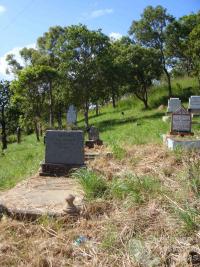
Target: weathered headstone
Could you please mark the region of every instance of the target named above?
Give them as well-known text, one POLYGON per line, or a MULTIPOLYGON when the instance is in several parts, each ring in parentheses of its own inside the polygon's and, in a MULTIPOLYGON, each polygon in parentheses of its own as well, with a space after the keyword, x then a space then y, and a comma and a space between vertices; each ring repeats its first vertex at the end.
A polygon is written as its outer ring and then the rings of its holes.
POLYGON ((176 112, 172 113, 171 127, 171 131, 170 134, 182 134, 180 135, 188 134, 192 134, 191 131, 191 115, 185 108, 181 106, 176 112))
POLYGON ((70 105, 67 112, 67 125, 75 125, 77 121, 77 111, 75 106, 74 105, 70 105))
POLYGON ((189 98, 189 102, 188 111, 192 113, 193 114, 200 114, 200 96, 192 96, 189 98))
POLYGON ((181 100, 178 98, 170 98, 168 101, 167 113, 172 113, 174 112, 181 107, 181 100))
POLYGON ((86 141, 85 145, 89 148, 93 148, 95 144, 96 145, 100 145, 99 146, 103 145, 103 141, 101 139, 100 141, 99 135, 99 131, 96 127, 92 126, 91 126, 88 131, 88 139, 90 140, 86 141))
POLYGON ((52 130, 48 130, 46 133, 45 143, 46 143, 45 159, 45 163, 42 164, 42 171, 41 175, 49 174, 54 175, 62 175, 66 173, 71 169, 80 167, 84 165, 84 138, 83 131, 72 131, 52 130))
POLYGON ((95 141, 99 140, 99 131, 96 127, 92 126, 91 126, 88 132, 88 139, 90 140, 94 140, 95 141))

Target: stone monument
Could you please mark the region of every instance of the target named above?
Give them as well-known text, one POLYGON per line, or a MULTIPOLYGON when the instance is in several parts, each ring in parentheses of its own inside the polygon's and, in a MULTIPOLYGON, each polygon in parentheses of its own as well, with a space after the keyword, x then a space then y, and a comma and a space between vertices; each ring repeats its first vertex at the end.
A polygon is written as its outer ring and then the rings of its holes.
POLYGON ((174 112, 181 107, 181 100, 178 98, 170 98, 168 101, 167 113, 172 113, 174 112))
POLYGON ((179 109, 172 113, 171 127, 171 131, 170 134, 173 135, 183 135, 181 136, 188 135, 192 135, 191 128, 191 115, 185 108, 181 106, 179 109))
POLYGON ((67 111, 67 125, 76 125, 77 121, 77 111, 75 106, 74 105, 70 105, 67 111))
POLYGON ((188 111, 193 114, 200 114, 200 96, 192 96, 189 98, 189 102, 188 111))
POLYGON ((42 171, 41 171, 40 175, 65 175, 70 169, 77 168, 84 166, 84 138, 83 131, 74 131, 52 130, 48 130, 46 133, 45 144, 46 142, 45 158, 45 162, 41 166, 42 171))
POLYGON ((88 139, 90 140, 86 141, 85 145, 89 148, 93 148, 95 144, 96 145, 100 145, 99 146, 103 145, 103 141, 101 139, 100 141, 99 135, 99 131, 96 127, 92 126, 88 129, 88 139))

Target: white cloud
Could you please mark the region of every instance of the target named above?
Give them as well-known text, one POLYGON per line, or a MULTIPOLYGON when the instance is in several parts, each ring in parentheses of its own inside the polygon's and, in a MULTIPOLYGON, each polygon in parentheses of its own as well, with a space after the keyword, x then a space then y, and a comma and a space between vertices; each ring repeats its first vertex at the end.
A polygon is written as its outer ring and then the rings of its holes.
POLYGON ((5 12, 6 10, 5 6, 1 5, 0 6, 0 14, 5 12))
POLYGON ((6 58, 8 54, 12 54, 15 55, 15 59, 22 65, 24 65, 24 63, 20 56, 19 51, 25 47, 28 48, 36 48, 36 44, 30 44, 28 45, 27 45, 23 47, 16 47, 9 51, 1 57, 0 58, 0 78, 8 79, 9 80, 13 79, 13 75, 11 74, 7 74, 6 72, 7 67, 8 69, 8 65, 6 59, 6 58))
POLYGON ((100 9, 91 11, 93 12, 88 13, 84 13, 83 15, 83 19, 92 19, 100 17, 106 15, 111 14, 115 11, 112 9, 107 8, 105 9, 100 9))
POLYGON ((114 41, 117 40, 118 40, 122 38, 122 34, 115 32, 111 32, 109 35, 110 39, 114 41))

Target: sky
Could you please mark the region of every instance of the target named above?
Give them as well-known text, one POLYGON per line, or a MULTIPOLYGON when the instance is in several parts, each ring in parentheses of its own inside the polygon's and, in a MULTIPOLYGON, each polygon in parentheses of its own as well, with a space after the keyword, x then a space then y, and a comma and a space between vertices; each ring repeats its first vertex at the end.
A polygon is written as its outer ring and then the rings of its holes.
POLYGON ((193 12, 195 13, 200 10, 200 0, 130 0, 55 0, 0 0, 0 79, 9 77, 5 74, 6 67, 6 63, 5 59, 7 54, 11 53, 15 54, 17 59, 19 59, 19 50, 25 47, 35 47, 36 42, 38 37, 42 36, 44 32, 48 31, 49 27, 57 25, 66 26, 79 23, 86 24, 88 28, 93 30, 100 29, 106 34, 115 38, 126 35, 133 20, 138 20, 145 7, 149 5, 155 6, 160 5, 167 8, 168 12, 177 18, 193 12))

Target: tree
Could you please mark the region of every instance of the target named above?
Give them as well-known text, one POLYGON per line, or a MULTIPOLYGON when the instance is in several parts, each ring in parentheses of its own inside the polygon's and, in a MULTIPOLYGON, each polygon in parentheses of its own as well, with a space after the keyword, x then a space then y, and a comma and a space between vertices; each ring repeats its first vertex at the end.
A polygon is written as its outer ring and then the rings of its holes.
POLYGON ((189 14, 191 15, 184 16, 180 18, 177 20, 175 20, 167 26, 166 33, 167 37, 166 42, 167 54, 171 57, 173 58, 175 69, 179 69, 184 75, 185 72, 188 76, 192 74, 193 66, 193 62, 192 55, 190 47, 190 34, 193 30, 198 24, 199 18, 199 14, 189 14))
MULTIPOLYGON (((13 81, 12 86, 15 93, 15 97, 21 99, 23 104, 22 108, 24 111, 25 117, 32 121, 33 121, 36 135, 38 142, 39 140, 38 122, 41 121, 42 115, 44 111, 44 103, 46 95, 49 94, 49 85, 56 76, 57 78, 57 71, 50 67, 44 66, 28 66, 21 71, 18 77, 18 80, 13 81)), ((51 115, 51 110, 50 113, 51 115)))
POLYGON ((200 88, 200 24, 198 24, 192 31, 190 34, 190 44, 192 56, 194 67, 194 72, 198 79, 199 85, 199 90, 200 88))
POLYGON ((9 108, 11 94, 10 89, 10 85, 8 81, 1 81, 0 84, 0 122, 2 129, 2 134, 1 132, 2 140, 2 150, 7 149, 7 141, 6 124, 6 113, 9 108))
POLYGON ((64 33, 60 36, 59 41, 57 47, 58 54, 61 63, 60 68, 63 74, 66 79, 69 86, 70 90, 69 96, 71 101, 78 107, 83 108, 84 112, 85 122, 86 127, 90 126, 89 125, 88 114, 90 104, 94 98, 96 91, 96 82, 99 76, 99 72, 101 64, 102 57, 104 57, 106 48, 109 44, 109 38, 101 32, 101 30, 96 31, 92 31, 88 30, 86 26, 82 25, 73 25, 64 29, 64 33))
POLYGON ((118 59, 123 66, 124 70, 125 81, 124 85, 128 88, 128 92, 134 93, 136 97, 144 103, 145 110, 149 107, 148 104, 148 93, 154 79, 159 79, 162 72, 162 70, 159 53, 153 48, 145 48, 138 45, 129 44, 122 47, 121 51, 121 55, 119 55, 118 59))
POLYGON ((133 37, 134 41, 146 47, 157 49, 160 53, 160 57, 163 70, 166 75, 168 83, 168 86, 169 96, 173 95, 172 94, 171 81, 170 73, 168 69, 169 63, 170 63, 166 53, 166 42, 167 38, 166 31, 167 26, 174 20, 173 16, 168 14, 166 9, 161 6, 154 7, 150 6, 146 7, 139 21, 133 21, 131 26, 129 32, 133 37))

